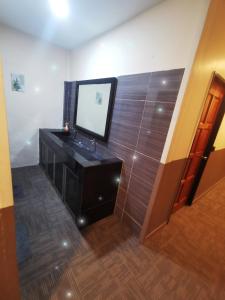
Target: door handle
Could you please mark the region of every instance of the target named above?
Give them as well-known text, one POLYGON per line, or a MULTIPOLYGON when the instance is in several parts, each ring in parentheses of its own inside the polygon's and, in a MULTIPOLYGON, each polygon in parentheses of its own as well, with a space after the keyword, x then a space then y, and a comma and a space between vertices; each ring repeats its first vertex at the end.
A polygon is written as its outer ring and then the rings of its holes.
POLYGON ((202 156, 203 161, 204 160, 207 160, 209 158, 206 156, 202 156))

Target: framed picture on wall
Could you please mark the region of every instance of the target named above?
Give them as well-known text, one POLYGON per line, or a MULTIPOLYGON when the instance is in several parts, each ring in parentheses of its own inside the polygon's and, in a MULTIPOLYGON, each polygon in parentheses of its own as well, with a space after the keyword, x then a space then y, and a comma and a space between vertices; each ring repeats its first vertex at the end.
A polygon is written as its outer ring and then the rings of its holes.
POLYGON ((17 92, 24 92, 25 88, 25 83, 24 76, 25 75, 21 74, 12 73, 11 76, 11 85, 12 91, 17 92))

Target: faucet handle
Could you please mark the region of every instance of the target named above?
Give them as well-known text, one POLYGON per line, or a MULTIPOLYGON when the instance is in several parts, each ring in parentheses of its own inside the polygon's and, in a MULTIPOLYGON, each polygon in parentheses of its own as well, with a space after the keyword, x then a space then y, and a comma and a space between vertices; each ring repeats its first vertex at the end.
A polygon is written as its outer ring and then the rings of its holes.
POLYGON ((96 141, 93 137, 93 139, 90 139, 91 144, 94 148, 94 151, 96 151, 96 141))

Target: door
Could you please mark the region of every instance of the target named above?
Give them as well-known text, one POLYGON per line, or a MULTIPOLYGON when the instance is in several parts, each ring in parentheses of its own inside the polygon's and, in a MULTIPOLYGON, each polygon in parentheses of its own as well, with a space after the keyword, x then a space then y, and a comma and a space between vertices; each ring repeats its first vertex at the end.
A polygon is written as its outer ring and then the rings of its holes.
POLYGON ((197 129, 195 136, 188 159, 184 174, 179 187, 178 195, 174 204, 173 211, 175 211, 180 208, 186 204, 191 204, 192 202, 199 183, 210 153, 213 149, 213 144, 223 116, 224 112, 224 106, 225 84, 224 80, 217 75, 214 75, 206 100, 206 101, 197 129))
POLYGON ((48 153, 46 144, 42 141, 40 141, 40 163, 46 172, 47 170, 47 165, 48 167, 47 161, 48 157, 48 153))

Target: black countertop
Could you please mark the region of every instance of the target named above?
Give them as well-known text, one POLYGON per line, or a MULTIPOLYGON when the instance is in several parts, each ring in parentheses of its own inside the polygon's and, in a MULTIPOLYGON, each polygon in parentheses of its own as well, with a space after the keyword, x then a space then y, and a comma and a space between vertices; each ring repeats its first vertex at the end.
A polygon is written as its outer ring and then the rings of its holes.
POLYGON ((71 133, 67 132, 62 129, 38 129, 41 136, 54 143, 68 154, 72 158, 78 162, 81 165, 85 167, 94 166, 116 162, 122 162, 108 150, 107 145, 96 141, 96 150, 92 151, 88 150, 84 147, 82 142, 87 138, 81 134, 75 139, 71 133), (79 140, 81 145, 82 146, 78 146, 79 140))

